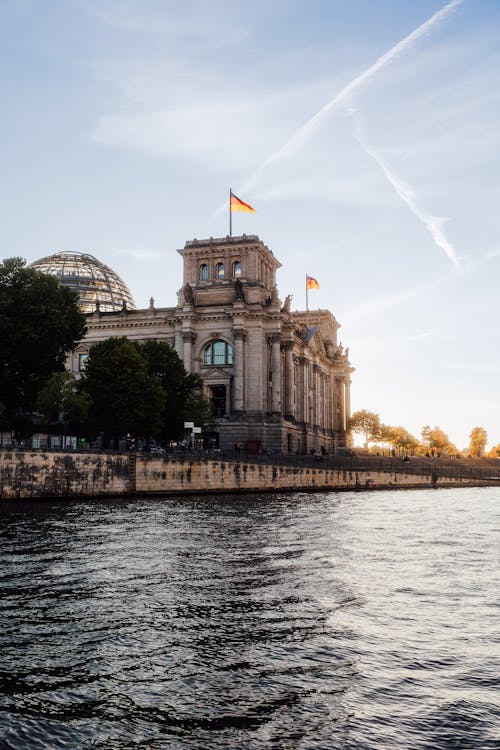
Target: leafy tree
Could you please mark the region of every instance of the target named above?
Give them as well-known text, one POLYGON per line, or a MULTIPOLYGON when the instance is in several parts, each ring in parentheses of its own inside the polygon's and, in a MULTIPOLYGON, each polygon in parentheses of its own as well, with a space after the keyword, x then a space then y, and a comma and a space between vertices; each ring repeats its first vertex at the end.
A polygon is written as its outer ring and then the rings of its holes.
POLYGON ((431 445, 432 441, 432 430, 430 426, 429 425, 425 425, 422 429, 421 433, 422 441, 424 445, 427 449, 429 449, 433 446, 431 445))
POLYGON ((392 443, 395 448, 406 453, 409 452, 413 454, 419 445, 418 440, 402 426, 392 427, 392 443))
POLYGON ((107 339, 95 345, 90 351, 81 385, 82 389, 90 398, 90 415, 95 431, 102 432, 108 438, 119 438, 128 433, 137 436, 158 438, 161 434, 164 423, 164 391, 158 376, 149 372, 147 361, 141 354, 137 345, 125 338, 117 337, 107 339))
POLYGON ((474 427, 470 433, 469 454, 474 457, 481 457, 484 453, 488 438, 487 433, 485 429, 481 427, 474 427))
POLYGON ((381 425, 379 415, 366 410, 361 410, 353 413, 350 420, 350 428, 353 433, 364 435, 365 441, 365 445, 378 439, 380 432, 381 425))
POLYGON ((434 427, 431 433, 431 446, 439 451, 445 450, 450 443, 449 439, 445 432, 438 427, 434 427))
POLYGON ((393 444, 394 432, 394 428, 388 425, 380 424, 377 436, 377 441, 382 444, 382 453, 388 446, 393 444))
POLYGON ((110 338, 94 346, 90 352, 85 372, 81 382, 81 389, 90 397, 90 413, 95 431, 103 431, 107 437, 118 438, 128 433, 138 437, 172 440, 181 437, 184 432, 184 421, 193 421, 201 427, 211 422, 209 405, 202 392, 202 382, 198 375, 187 374, 177 353, 165 342, 150 341, 142 344, 130 341, 125 338, 110 338))
POLYGON ((56 278, 25 267, 25 261, 20 258, 10 258, 0 264, 0 412, 7 421, 18 413, 33 411, 38 393, 53 372, 64 370, 65 359, 85 333, 85 317, 78 307, 77 295, 68 288, 60 285, 56 278))
POLYGON ((38 395, 36 407, 49 423, 63 422, 69 429, 77 432, 85 428, 87 424, 90 402, 89 396, 80 389, 77 381, 71 373, 65 371, 56 373, 48 380, 38 395))
POLYGON ((490 458, 500 458, 500 442, 499 444, 493 447, 488 454, 489 459, 490 458))
POLYGON ((211 424, 212 420, 209 402, 203 395, 202 380, 197 374, 187 374, 182 361, 174 350, 165 342, 149 341, 137 347, 147 363, 149 373, 157 377, 164 391, 164 419, 163 436, 169 440, 175 440, 183 435, 185 421, 193 421, 198 426, 204 427, 211 424))
POLYGON ((458 454, 459 453, 458 449, 450 440, 447 434, 442 429, 437 426, 430 428, 427 424, 422 430, 422 438, 427 450, 440 453, 458 454))

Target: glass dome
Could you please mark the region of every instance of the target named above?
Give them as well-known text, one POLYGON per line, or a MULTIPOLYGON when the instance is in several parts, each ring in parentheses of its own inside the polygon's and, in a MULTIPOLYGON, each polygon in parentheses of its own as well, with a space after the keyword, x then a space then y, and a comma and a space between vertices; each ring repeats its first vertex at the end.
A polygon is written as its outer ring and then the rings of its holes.
POLYGON ((98 305, 100 312, 109 312, 121 310, 125 307, 129 309, 135 309, 135 303, 127 286, 116 272, 89 254, 77 252, 59 252, 36 261, 29 266, 40 272, 55 276, 61 284, 69 287, 78 294, 80 307, 86 314, 95 312, 98 305))

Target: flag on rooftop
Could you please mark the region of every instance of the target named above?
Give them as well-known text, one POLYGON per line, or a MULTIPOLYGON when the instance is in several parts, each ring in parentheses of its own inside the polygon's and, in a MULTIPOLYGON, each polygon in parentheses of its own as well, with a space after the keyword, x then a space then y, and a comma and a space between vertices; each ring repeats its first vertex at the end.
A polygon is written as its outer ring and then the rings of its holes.
POLYGON ((306 278, 306 285, 307 289, 318 289, 321 287, 320 286, 317 280, 313 277, 307 275, 306 278))
POLYGON ((239 198, 230 191, 230 210, 235 211, 255 213, 256 212, 254 208, 239 198))

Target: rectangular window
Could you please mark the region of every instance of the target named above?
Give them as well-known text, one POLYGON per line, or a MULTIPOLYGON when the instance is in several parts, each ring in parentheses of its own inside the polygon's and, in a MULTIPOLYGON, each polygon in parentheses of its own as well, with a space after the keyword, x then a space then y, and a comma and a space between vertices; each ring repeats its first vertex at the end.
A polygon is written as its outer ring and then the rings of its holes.
POLYGON ((216 341, 213 345, 213 365, 225 365, 225 342, 220 341, 216 341))

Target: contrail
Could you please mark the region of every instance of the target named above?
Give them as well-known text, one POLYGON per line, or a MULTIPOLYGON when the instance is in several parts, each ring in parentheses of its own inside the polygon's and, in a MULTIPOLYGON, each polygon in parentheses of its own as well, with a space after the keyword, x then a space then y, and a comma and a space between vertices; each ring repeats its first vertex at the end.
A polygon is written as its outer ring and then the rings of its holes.
POLYGON ((391 172, 389 168, 382 160, 379 156, 366 146, 357 134, 357 140, 363 149, 379 166, 399 197, 426 228, 436 245, 443 250, 445 254, 457 270, 459 265, 457 254, 453 246, 446 238, 443 231, 443 226, 447 219, 434 216, 425 212, 417 205, 415 193, 412 188, 391 172))
POLYGON ((433 27, 447 16, 455 8, 461 4, 464 0, 452 0, 380 57, 370 66, 351 81, 333 98, 308 120, 286 141, 284 145, 272 154, 260 165, 243 185, 237 189, 244 191, 252 187, 258 180, 263 170, 271 163, 290 156, 309 140, 324 117, 336 108, 345 103, 348 98, 367 82, 379 71, 408 48, 412 44, 426 34, 430 32, 433 27))

